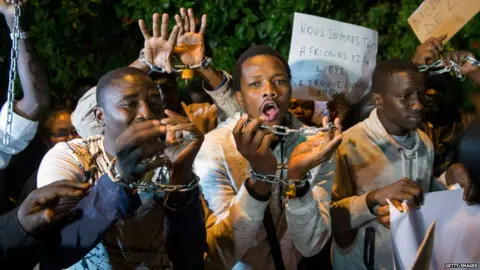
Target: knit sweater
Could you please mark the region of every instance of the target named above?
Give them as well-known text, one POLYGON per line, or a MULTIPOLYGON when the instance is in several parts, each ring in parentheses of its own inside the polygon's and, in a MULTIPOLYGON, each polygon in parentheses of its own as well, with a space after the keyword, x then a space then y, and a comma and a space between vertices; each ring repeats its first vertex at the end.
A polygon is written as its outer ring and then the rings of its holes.
POLYGON ((446 189, 446 183, 439 180, 432 182, 432 170, 434 155, 433 145, 425 133, 419 130, 411 131, 409 135, 416 141, 412 149, 407 149, 398 144, 390 134, 385 130, 378 117, 376 108, 365 121, 359 123, 344 133, 343 141, 338 150, 336 158, 336 171, 332 194, 333 203, 331 207, 332 225, 334 240, 332 246, 332 262, 334 269, 393 269, 393 263, 390 236, 390 231, 378 222, 375 215, 369 211, 366 201, 367 194, 371 191, 390 185, 402 178, 406 177, 417 183, 425 191, 446 189))
MULTIPOLYGON (((195 162, 195 170, 201 180, 201 186, 210 211, 207 221, 208 242, 210 255, 220 261, 206 263, 215 266, 206 268, 225 269, 274 269, 270 247, 262 221, 264 217, 265 209, 269 205, 286 269, 295 269, 302 256, 310 257, 318 253, 327 241, 330 235, 330 216, 329 211, 331 187, 333 181, 334 163, 334 158, 311 170, 310 191, 300 198, 291 199, 287 202, 281 198, 281 191, 279 186, 274 186, 269 201, 257 201, 247 190, 244 183, 250 176, 248 162, 237 150, 232 131, 242 114, 238 113, 234 117, 228 119, 207 135, 195 162), (218 223, 223 223, 221 230, 213 227, 218 223), (217 221, 212 220, 213 215, 217 221)), ((309 138, 296 134, 285 137, 283 143, 279 143, 273 151, 278 163, 287 163, 291 153, 297 145, 309 138)), ((303 125, 289 113, 289 127, 299 128, 303 125)), ((276 174, 286 176, 287 172, 279 170, 276 174)))

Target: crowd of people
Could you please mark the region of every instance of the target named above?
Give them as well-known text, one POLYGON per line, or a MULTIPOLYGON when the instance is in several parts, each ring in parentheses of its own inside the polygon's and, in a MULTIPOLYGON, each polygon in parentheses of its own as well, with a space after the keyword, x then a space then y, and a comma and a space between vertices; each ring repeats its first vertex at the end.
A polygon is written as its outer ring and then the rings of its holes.
MULTIPOLYGON (((425 193, 462 187, 466 204, 480 204, 480 186, 474 154, 462 160, 457 150, 466 131, 471 141, 479 128, 467 132, 476 114, 459 110, 446 93, 452 79, 449 75, 427 76, 417 68, 444 58, 446 65, 457 62, 463 75, 480 86, 480 69, 463 59, 474 54, 464 51, 445 52, 442 43, 443 37, 429 39, 419 46, 411 59, 390 59, 379 62, 373 71, 371 91, 358 103, 349 105, 344 96, 338 95, 326 105, 328 116, 314 120, 314 102, 292 98, 291 73, 288 63, 274 48, 258 45, 250 47, 237 58, 233 74, 214 68, 215 60, 206 56, 204 35, 207 25, 207 15, 196 21, 192 9, 182 9, 174 16, 175 26, 169 32, 170 15, 153 14, 152 32, 141 19, 138 26, 145 40, 140 56, 128 66, 109 71, 97 81, 84 80, 77 83, 78 98, 60 107, 50 105, 48 80, 27 37, 19 39, 18 73, 24 94, 21 100, 15 101, 10 143, 0 145, 0 165, 3 170, 0 185, 0 269, 32 269, 38 264, 44 269, 393 269, 388 199, 401 211, 404 200, 412 207, 421 207, 425 193), (173 56, 198 79, 188 85, 189 102, 179 98, 178 68, 172 62, 173 56), (305 134, 299 131, 308 126, 324 127, 318 134, 305 134), (12 195, 7 186, 23 187, 20 194, 12 195), (28 144, 42 145, 29 150, 28 144)), ((13 5, 21 0, 0 0, 0 10, 11 30, 13 26, 13 5)), ((3 105, 0 115, 0 130, 4 135, 8 107, 3 105)))

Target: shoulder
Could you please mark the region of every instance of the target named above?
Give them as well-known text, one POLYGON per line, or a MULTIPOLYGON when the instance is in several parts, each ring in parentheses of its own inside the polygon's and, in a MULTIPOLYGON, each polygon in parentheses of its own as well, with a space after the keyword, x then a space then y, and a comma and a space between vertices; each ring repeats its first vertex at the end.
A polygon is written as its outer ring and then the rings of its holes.
POLYGON ((419 139, 425 147, 426 148, 428 152, 432 152, 433 155, 434 148, 433 144, 431 140, 425 132, 420 129, 417 129, 417 134, 418 132, 419 139))
POLYGON ((52 149, 47 152, 42 161, 38 172, 37 185, 39 187, 44 186, 57 181, 64 180, 68 180, 85 181, 84 176, 84 171, 88 169, 92 159, 92 153, 96 152, 95 149, 99 149, 103 137, 99 136, 94 136, 87 139, 75 139, 71 141, 56 144, 52 149))
POLYGON ((358 148, 364 147, 370 139, 365 132, 364 123, 360 122, 346 131, 342 135, 343 137, 341 145, 339 147, 339 152, 342 154, 356 152, 358 148))

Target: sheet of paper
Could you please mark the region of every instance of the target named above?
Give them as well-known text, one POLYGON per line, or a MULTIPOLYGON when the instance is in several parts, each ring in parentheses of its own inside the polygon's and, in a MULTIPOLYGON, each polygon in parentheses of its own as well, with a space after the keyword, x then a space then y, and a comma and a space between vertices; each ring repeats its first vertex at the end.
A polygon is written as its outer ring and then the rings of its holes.
POLYGON ((438 37, 447 34, 446 42, 452 38, 458 31, 480 11, 480 0, 425 0, 409 18, 408 22, 418 38, 422 43, 430 37, 438 37))
POLYGON ((300 99, 327 101, 336 95, 343 93, 350 103, 356 103, 370 91, 371 77, 376 63, 378 32, 359 26, 301 13, 295 13, 289 57, 289 63, 292 73, 293 97, 300 99))
POLYGON ((480 220, 480 206, 476 205, 472 206, 468 206, 463 200, 463 189, 453 190, 429 193, 425 195, 424 203, 421 208, 417 210, 413 209, 406 213, 400 213, 394 208, 390 207, 392 247, 396 269, 411 269, 417 257, 417 252, 422 243, 425 239, 430 225, 435 221, 435 229, 433 245, 433 252, 431 256, 430 269, 447 269, 448 263, 455 263, 480 264, 480 220))

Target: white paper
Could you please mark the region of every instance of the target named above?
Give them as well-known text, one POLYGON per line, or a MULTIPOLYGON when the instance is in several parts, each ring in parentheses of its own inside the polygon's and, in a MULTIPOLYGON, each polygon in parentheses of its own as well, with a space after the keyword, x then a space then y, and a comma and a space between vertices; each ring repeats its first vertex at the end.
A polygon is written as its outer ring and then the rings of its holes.
POLYGON ((359 26, 301 13, 295 13, 289 57, 289 63, 292 73, 293 97, 299 99, 329 101, 337 94, 344 93, 349 103, 355 103, 365 96, 370 89, 372 72, 376 64, 378 33, 370 29, 359 26))
POLYGON ((463 199, 463 189, 453 190, 429 193, 425 195, 424 203, 419 210, 411 209, 406 213, 401 213, 390 205, 391 232, 393 256, 396 264, 396 269, 410 269, 414 262, 417 255, 417 251, 424 239, 429 226, 435 221, 435 233, 434 238, 433 253, 431 258, 430 269, 448 269, 445 264, 452 263, 480 263, 480 205, 468 206, 463 199))

